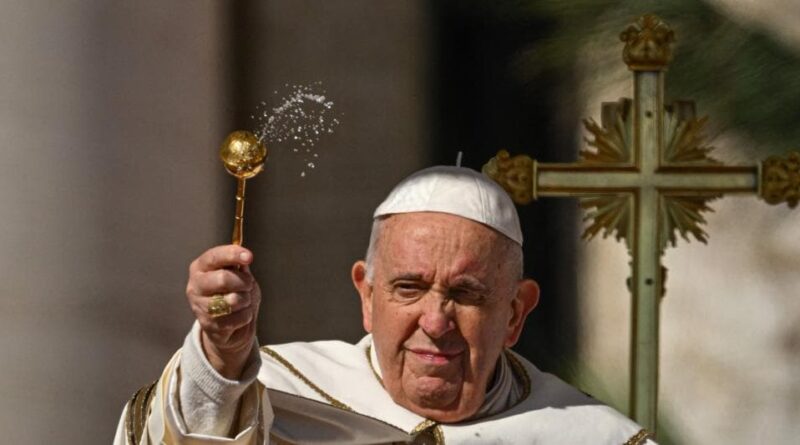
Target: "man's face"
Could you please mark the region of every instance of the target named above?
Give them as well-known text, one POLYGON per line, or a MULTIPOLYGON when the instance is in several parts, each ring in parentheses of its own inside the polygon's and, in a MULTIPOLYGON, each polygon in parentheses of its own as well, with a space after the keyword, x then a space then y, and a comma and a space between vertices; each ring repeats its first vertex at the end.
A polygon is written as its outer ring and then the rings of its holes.
POLYGON ((374 271, 372 283, 367 283, 363 261, 353 267, 353 278, 361 296, 364 328, 372 333, 385 387, 395 402, 424 417, 443 422, 455 422, 469 418, 476 412, 484 400, 487 387, 502 349, 515 343, 520 333, 525 318, 538 301, 538 288, 532 280, 519 281, 518 270, 508 260, 512 242, 488 227, 467 219, 443 213, 424 212, 393 215, 383 222, 373 265, 374 271))

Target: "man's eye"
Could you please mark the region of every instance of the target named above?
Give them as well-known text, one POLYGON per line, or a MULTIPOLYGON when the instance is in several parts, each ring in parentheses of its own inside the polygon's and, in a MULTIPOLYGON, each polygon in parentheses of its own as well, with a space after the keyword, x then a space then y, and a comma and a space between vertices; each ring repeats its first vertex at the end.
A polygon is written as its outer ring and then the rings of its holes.
POLYGON ((467 289, 456 288, 450 290, 448 294, 451 299, 456 302, 460 304, 469 305, 476 305, 482 303, 485 298, 483 294, 475 290, 467 289))
POLYGON ((417 283, 398 283, 394 285, 394 292, 400 296, 407 298, 413 297, 420 294, 424 291, 424 287, 417 283))

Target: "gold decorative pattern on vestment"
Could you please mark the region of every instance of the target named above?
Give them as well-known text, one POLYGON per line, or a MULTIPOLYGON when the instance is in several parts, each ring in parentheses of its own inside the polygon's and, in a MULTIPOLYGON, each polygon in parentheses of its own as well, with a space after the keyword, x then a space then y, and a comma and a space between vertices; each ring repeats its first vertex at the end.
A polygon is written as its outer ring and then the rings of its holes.
POLYGON ((266 346, 261 347, 261 351, 267 354, 282 365, 305 384, 334 407, 349 411, 354 411, 349 406, 331 396, 312 382, 302 373, 282 356, 272 349, 266 346))
POLYGON ((626 43, 623 52, 623 60, 632 71, 660 71, 665 70, 672 59, 672 43, 675 39, 675 34, 663 21, 653 14, 645 14, 620 34, 620 40, 626 43))
POLYGON ((371 353, 372 345, 368 345, 365 351, 367 359, 367 361, 373 374, 378 382, 383 386, 383 381, 381 377, 378 373, 377 371, 372 364, 371 353))
POLYGON ((426 429, 437 424, 437 422, 429 419, 426 419, 423 421, 415 427, 409 433, 413 435, 417 434, 426 429))
POLYGON ((155 390, 158 380, 152 383, 143 387, 136 391, 130 400, 127 405, 127 413, 125 422, 126 438, 129 445, 136 445, 141 441, 146 424, 149 412, 150 404, 155 394, 155 390))
POLYGON ((792 151, 783 156, 770 156, 761 163, 760 174, 760 187, 759 194, 764 201, 774 205, 786 202, 790 208, 795 208, 800 200, 800 152, 796 151, 792 151))
POLYGON ((640 445, 646 442, 648 438, 652 438, 654 436, 650 432, 644 429, 642 429, 625 442, 623 445, 640 445))
POLYGON ((482 172, 500 185, 511 197, 514 202, 521 205, 527 204, 536 199, 535 188, 534 190, 536 173, 535 171, 536 161, 526 155, 519 155, 511 157, 508 151, 504 150, 500 150, 497 155, 488 161, 482 168, 482 172))
POLYGON ((414 428, 411 433, 414 437, 411 443, 413 445, 445 445, 444 435, 440 425, 437 422, 427 419, 414 428))
POLYGON ((523 385, 523 392, 518 401, 506 409, 507 410, 513 408, 523 401, 528 398, 531 392, 531 379, 524 366, 514 355, 510 350, 506 349, 505 354, 508 359, 512 369, 517 378, 521 380, 523 385))

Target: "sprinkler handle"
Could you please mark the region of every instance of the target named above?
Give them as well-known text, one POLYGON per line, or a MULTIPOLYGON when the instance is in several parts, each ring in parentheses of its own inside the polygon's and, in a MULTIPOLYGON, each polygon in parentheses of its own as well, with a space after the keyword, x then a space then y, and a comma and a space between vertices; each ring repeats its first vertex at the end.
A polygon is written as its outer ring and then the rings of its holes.
POLYGON ((246 179, 242 178, 237 178, 236 209, 235 207, 234 225, 232 239, 232 244, 241 246, 243 242, 243 232, 244 210, 245 188, 245 183, 246 179))

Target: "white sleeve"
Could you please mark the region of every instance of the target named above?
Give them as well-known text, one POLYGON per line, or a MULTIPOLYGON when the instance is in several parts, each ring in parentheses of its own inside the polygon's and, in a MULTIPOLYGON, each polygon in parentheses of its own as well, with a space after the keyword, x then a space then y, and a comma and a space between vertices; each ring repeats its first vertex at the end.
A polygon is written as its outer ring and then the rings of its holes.
POLYGON ((114 440, 114 445, 145 445, 167 443, 190 445, 232 444, 243 445, 266 444, 274 417, 274 413, 265 388, 255 381, 260 365, 260 354, 254 341, 253 354, 246 365, 242 380, 236 381, 225 379, 217 373, 206 360, 199 343, 199 327, 195 326, 187 337, 183 349, 175 354, 167 365, 158 381, 140 390, 124 408, 114 440), (139 396, 146 390, 144 397, 139 396))
POLYGON ((253 418, 247 419, 239 411, 242 397, 255 381, 261 364, 257 341, 254 340, 251 353, 240 380, 232 380, 224 378, 212 367, 205 356, 200 343, 200 326, 196 321, 183 346, 178 372, 179 388, 176 401, 171 393, 170 402, 176 406, 176 420, 180 429, 186 432, 219 437, 228 437, 235 436, 242 426, 250 425, 257 421, 257 412, 250 413, 253 418), (238 425, 234 425, 237 414, 241 414, 238 425))
POLYGON ((126 445, 126 440, 125 436, 126 432, 125 427, 125 423, 124 421, 128 413, 128 409, 127 405, 125 405, 122 412, 114 438, 113 445, 126 445))

